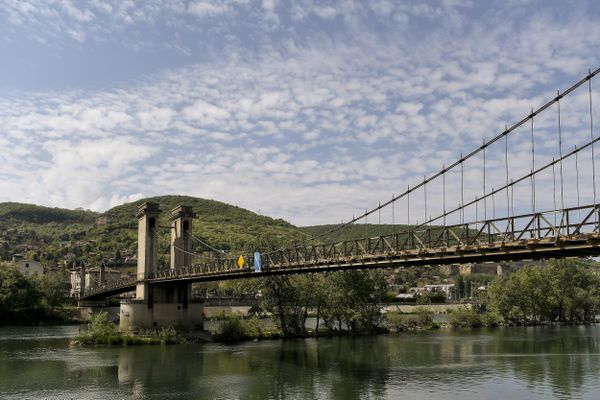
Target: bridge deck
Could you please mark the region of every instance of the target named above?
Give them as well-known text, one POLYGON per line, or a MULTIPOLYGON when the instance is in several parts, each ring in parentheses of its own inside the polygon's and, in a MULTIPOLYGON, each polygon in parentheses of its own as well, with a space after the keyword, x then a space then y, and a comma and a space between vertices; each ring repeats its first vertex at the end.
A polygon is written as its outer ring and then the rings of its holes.
MULTIPOLYGON (((525 239, 507 242, 488 243, 476 245, 459 245, 435 248, 422 248, 410 250, 388 251, 379 253, 293 261, 268 264, 259 272, 255 272, 249 268, 218 268, 213 265, 194 265, 174 270, 162 270, 146 281, 152 284, 160 284, 174 282, 203 282, 306 273, 358 269, 395 268, 416 266, 529 260, 575 257, 600 256, 600 233, 581 233, 567 236, 525 239)), ((134 290, 137 282, 134 278, 102 286, 88 292, 81 299, 90 299, 106 297, 134 290)))

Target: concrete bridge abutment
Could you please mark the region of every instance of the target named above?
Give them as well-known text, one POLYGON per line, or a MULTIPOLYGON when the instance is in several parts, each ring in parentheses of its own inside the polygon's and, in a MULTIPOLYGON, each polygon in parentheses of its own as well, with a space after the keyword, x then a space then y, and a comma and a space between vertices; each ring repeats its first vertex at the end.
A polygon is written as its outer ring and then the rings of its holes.
MULTIPOLYGON (((191 283, 176 283, 152 284, 146 281, 156 273, 158 266, 158 221, 161 211, 156 203, 145 203, 140 206, 137 214, 138 222, 138 256, 136 298, 128 301, 122 301, 120 309, 120 331, 125 332, 136 332, 142 329, 157 329, 170 326, 180 331, 198 331, 203 329, 203 302, 192 301, 191 294, 191 283)), ((191 264, 191 239, 192 222, 195 215, 191 207, 179 206, 171 211, 170 219, 171 223, 171 259, 170 268, 175 269, 191 264)))

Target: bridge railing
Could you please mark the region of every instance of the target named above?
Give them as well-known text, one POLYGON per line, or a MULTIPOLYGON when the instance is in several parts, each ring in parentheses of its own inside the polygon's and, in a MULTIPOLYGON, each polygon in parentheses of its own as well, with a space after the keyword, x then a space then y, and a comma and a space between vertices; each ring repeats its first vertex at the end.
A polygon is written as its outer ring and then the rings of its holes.
POLYGON ((546 242, 550 244, 559 242, 563 239, 589 233, 599 233, 600 205, 588 205, 561 210, 540 212, 453 225, 425 227, 421 229, 411 229, 390 235, 346 241, 338 243, 323 244, 308 246, 299 246, 274 252, 264 256, 263 265, 271 268, 318 262, 330 259, 348 259, 360 257, 395 255, 405 253, 438 252, 451 249, 475 247, 496 244, 518 246, 527 241, 546 242))
POLYGON ((82 297, 88 297, 93 296, 97 294, 108 292, 112 290, 133 285, 139 280, 137 277, 129 277, 116 280, 109 282, 103 282, 98 285, 93 287, 87 288, 81 296, 82 297))
MULTIPOLYGON (((491 247, 500 248, 522 248, 534 245, 560 246, 562 242, 573 240, 589 240, 591 234, 596 234, 595 240, 600 232, 600 205, 588 205, 553 211, 547 211, 446 226, 433 226, 407 230, 390 235, 352 240, 335 243, 297 246, 264 254, 261 257, 262 270, 265 271, 341 261, 353 261, 362 259, 410 256, 418 257, 423 255, 438 254, 484 249, 491 247)), ((246 274, 251 275, 254 269, 254 255, 245 254, 242 268, 238 263, 238 257, 227 257, 204 259, 199 263, 175 269, 162 269, 147 277, 125 278, 86 290, 85 296, 90 296, 128 286, 144 280, 157 281, 185 280, 200 277, 246 274)))

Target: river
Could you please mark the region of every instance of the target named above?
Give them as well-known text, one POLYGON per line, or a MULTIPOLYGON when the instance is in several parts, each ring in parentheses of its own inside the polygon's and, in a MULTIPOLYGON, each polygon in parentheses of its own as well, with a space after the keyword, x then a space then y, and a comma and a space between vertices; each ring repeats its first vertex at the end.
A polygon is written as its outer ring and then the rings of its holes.
POLYGON ((77 332, 77 326, 55 327, 18 327, 0 328, 0 399, 324 399, 522 399, 571 398, 600 399, 600 326, 507 328, 488 330, 439 330, 421 333, 370 337, 281 340, 242 343, 237 345, 205 344, 127 347, 82 347, 70 344, 70 340, 77 332))

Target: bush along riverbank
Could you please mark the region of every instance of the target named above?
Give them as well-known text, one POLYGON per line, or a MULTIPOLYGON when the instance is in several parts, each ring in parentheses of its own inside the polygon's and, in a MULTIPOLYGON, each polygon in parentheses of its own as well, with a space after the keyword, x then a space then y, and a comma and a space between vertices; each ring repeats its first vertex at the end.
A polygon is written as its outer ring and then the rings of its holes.
POLYGON ((389 331, 394 332, 416 331, 433 329, 441 326, 433 321, 433 312, 425 307, 417 307, 414 313, 408 314, 394 311, 385 313, 385 326, 389 331))
POLYGON ((448 322, 440 323, 434 321, 434 313, 427 306, 417 307, 413 313, 404 313, 397 311, 388 312, 383 315, 379 325, 368 330, 330 329, 326 327, 322 327, 317 331, 306 328, 302 333, 290 334, 285 335, 279 327, 265 327, 264 320, 256 317, 244 318, 238 315, 234 315, 220 318, 221 324, 217 332, 212 335, 213 341, 219 342, 232 343, 250 340, 258 340, 288 338, 329 337, 336 336, 358 336, 384 334, 400 334, 408 332, 418 332, 444 328, 448 329, 467 328, 498 327, 502 324, 497 315, 491 312, 482 312, 466 307, 451 311, 448 315, 448 322))
POLYGON ((268 328, 264 326, 263 319, 256 316, 242 318, 239 314, 221 318, 221 324, 217 332, 212 335, 212 340, 219 342, 231 343, 248 340, 276 339, 283 337, 281 330, 276 327, 268 328))
POLYGON ((92 316, 91 320, 85 328, 75 337, 74 342, 78 344, 87 345, 95 345, 99 344, 106 345, 127 345, 150 344, 179 344, 186 343, 186 339, 181 336, 176 330, 171 327, 162 327, 156 330, 141 331, 135 335, 119 333, 116 324, 109 319, 108 313, 104 312, 100 312, 92 316))

